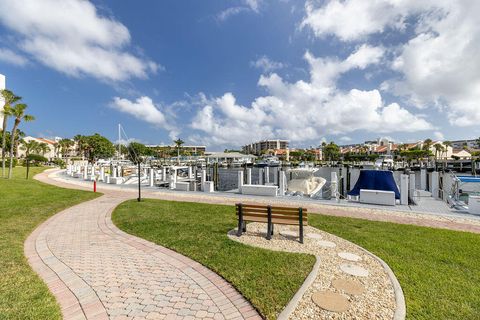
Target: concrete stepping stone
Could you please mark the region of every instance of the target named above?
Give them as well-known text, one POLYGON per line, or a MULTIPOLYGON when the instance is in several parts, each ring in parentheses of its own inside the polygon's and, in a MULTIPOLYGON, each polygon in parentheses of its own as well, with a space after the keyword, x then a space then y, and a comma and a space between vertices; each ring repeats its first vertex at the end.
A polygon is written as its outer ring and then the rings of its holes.
POLYGON ((317 244, 323 247, 331 248, 335 248, 336 246, 336 244, 334 242, 322 240, 323 241, 318 241, 317 244))
POLYGON ((307 238, 316 239, 320 239, 323 237, 319 234, 315 233, 307 233, 306 236, 307 238))
POLYGON ((346 297, 338 293, 331 292, 325 291, 320 291, 322 292, 317 292, 312 295, 312 301, 319 307, 328 311, 335 312, 344 312, 348 310, 350 306, 350 303, 346 297))
POLYGON ((341 265, 340 268, 342 271, 348 274, 359 277, 366 277, 369 275, 369 271, 366 269, 360 266, 352 264, 347 263, 341 265))
POLYGON ((355 262, 361 261, 362 259, 361 257, 355 254, 348 252, 341 252, 337 255, 343 259, 350 261, 355 262))
POLYGON ((348 294, 354 295, 358 295, 362 294, 365 290, 364 286, 359 282, 357 281, 345 279, 335 279, 332 281, 332 285, 335 289, 343 291, 348 294))
POLYGON ((281 231, 280 234, 281 235, 287 237, 298 237, 298 232, 286 230, 285 231, 281 231))

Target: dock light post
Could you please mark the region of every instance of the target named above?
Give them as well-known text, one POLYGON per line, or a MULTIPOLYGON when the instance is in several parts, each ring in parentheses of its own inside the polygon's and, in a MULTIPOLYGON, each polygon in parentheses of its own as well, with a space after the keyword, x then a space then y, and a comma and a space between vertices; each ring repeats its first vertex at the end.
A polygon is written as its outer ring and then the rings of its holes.
POLYGON ((138 196, 137 201, 140 202, 141 200, 141 170, 140 172, 141 168, 141 164, 139 160, 138 162, 138 196))

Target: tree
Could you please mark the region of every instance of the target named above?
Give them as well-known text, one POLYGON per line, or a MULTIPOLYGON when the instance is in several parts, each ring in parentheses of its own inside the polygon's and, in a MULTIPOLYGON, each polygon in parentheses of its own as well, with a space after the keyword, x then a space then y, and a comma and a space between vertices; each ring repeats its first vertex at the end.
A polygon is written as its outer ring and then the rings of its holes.
POLYGON ((429 139, 424 140, 423 147, 424 150, 429 150, 433 142, 432 140, 428 138, 429 139))
POLYGON ((70 139, 61 139, 58 143, 60 149, 60 153, 65 157, 66 155, 70 154, 70 150, 73 145, 74 145, 74 141, 70 139))
POLYGON ((128 152, 128 156, 131 161, 135 163, 141 162, 141 158, 143 157, 152 155, 152 150, 148 148, 143 144, 138 142, 131 142, 128 146, 127 148, 128 152))
POLYGON ((338 160, 338 159, 340 155, 340 150, 339 146, 334 143, 335 142, 330 142, 330 143, 326 145, 323 148, 324 157, 330 161, 338 160))
POLYGON ((43 155, 41 156, 45 156, 46 153, 50 151, 50 149, 47 143, 46 143, 43 142, 39 143, 38 147, 37 152, 39 152, 43 155))
POLYGON ((10 158, 8 178, 10 179, 12 177, 13 161, 14 152, 15 138, 17 131, 18 127, 22 120, 26 122, 32 121, 35 119, 33 116, 25 114, 25 111, 28 105, 21 103, 23 104, 16 104, 10 108, 10 115, 15 118, 14 125, 11 132, 10 158))
POLYGON ((181 147, 184 143, 184 141, 179 138, 180 139, 175 140, 174 142, 176 146, 177 150, 177 162, 179 165, 180 161, 180 149, 181 147))
POLYGON ((27 158, 30 154, 39 152, 39 143, 35 140, 33 140, 25 141, 23 139, 21 149, 25 151, 25 155, 27 158))
POLYGON ((21 100, 21 97, 15 95, 12 91, 5 89, 0 90, 0 94, 3 98, 4 104, 3 110, 0 111, 3 115, 2 138, 2 177, 5 177, 5 160, 7 149, 6 142, 7 122, 8 118, 11 114, 11 109, 13 104, 21 100))
POLYGON ((115 153, 115 149, 113 143, 105 137, 104 137, 97 133, 93 134, 95 135, 89 136, 85 136, 82 140, 84 144, 84 149, 89 160, 92 164, 95 160, 102 158, 108 158, 112 157, 115 153))

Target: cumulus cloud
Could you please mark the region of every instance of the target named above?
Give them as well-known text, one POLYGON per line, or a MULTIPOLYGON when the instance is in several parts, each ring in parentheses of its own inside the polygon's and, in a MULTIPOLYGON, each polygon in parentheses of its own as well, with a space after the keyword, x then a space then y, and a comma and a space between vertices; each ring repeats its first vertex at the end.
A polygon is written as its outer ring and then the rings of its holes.
POLYGON ((414 114, 396 104, 385 104, 378 90, 365 91, 354 89, 347 91, 340 90, 336 85, 338 78, 343 74, 355 69, 365 69, 379 62, 384 52, 382 48, 363 45, 344 60, 333 58, 317 58, 307 51, 305 58, 310 68, 310 77, 308 81, 301 80, 294 83, 287 82, 276 73, 261 76, 258 85, 264 88, 269 95, 256 98, 249 107, 239 104, 232 93, 225 93, 221 98, 205 99, 204 105, 191 123, 192 128, 203 132, 206 137, 203 142, 221 145, 236 145, 249 142, 253 139, 273 138, 287 138, 294 142, 304 143, 317 141, 327 134, 344 134, 360 130, 375 132, 414 131, 433 129, 432 125, 422 117, 414 114))
POLYGON ((2 61, 15 65, 20 66, 24 66, 28 63, 28 59, 23 56, 16 53, 11 50, 4 48, 0 48, 0 61, 2 61))
POLYGON ((110 105, 113 108, 121 112, 129 114, 140 120, 147 122, 159 127, 168 125, 165 116, 154 104, 151 98, 143 96, 133 101, 123 98, 115 97, 110 105))
POLYGON ((123 24, 113 18, 100 15, 95 6, 88 1, 80 0, 65 0, 61 1, 51 0, 38 1, 34 0, 17 1, 13 0, 5 0, 0 2, 0 23, 18 34, 18 48, 43 64, 60 72, 73 76, 89 75, 105 81, 122 81, 133 77, 144 78, 158 70, 159 66, 152 61, 128 52, 127 48, 131 40, 129 31, 123 24))
POLYGON ((280 62, 274 61, 267 57, 267 56, 263 55, 256 60, 250 62, 250 65, 255 68, 260 69, 264 72, 267 73, 280 69, 284 68, 285 66, 286 65, 280 62))
POLYGON ((382 0, 378 1, 332 0, 320 4, 311 0, 306 0, 305 14, 301 27, 311 29, 316 37, 332 35, 345 42, 360 41, 368 41, 370 36, 383 33, 398 36, 399 42, 395 44, 392 51, 394 57, 389 66, 398 73, 398 77, 391 78, 383 84, 383 88, 399 96, 407 99, 412 104, 420 108, 437 108, 446 114, 451 124, 459 126, 477 125, 480 120, 480 61, 480 25, 477 20, 480 13, 480 2, 473 0, 450 1, 446 0, 427 0, 423 1, 405 0, 382 0))

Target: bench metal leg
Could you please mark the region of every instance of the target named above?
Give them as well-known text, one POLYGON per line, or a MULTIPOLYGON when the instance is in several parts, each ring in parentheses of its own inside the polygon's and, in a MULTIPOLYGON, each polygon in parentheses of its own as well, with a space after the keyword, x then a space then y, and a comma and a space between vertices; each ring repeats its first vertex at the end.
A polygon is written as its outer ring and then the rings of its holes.
POLYGON ((271 235, 273 234, 273 230, 272 217, 271 206, 268 206, 267 209, 268 209, 267 226, 267 235, 266 239, 269 240, 271 240, 271 235))
POLYGON ((244 220, 243 223, 242 231, 245 232, 247 231, 246 227, 246 223, 244 220))
POLYGON ((244 227, 243 214, 242 210, 242 206, 241 204, 237 204, 238 209, 239 208, 238 225, 237 231, 237 235, 239 238, 242 234, 242 231, 244 227))
POLYGON ((299 208, 299 235, 300 243, 304 244, 303 233, 304 233, 303 226, 303 208, 299 208))

